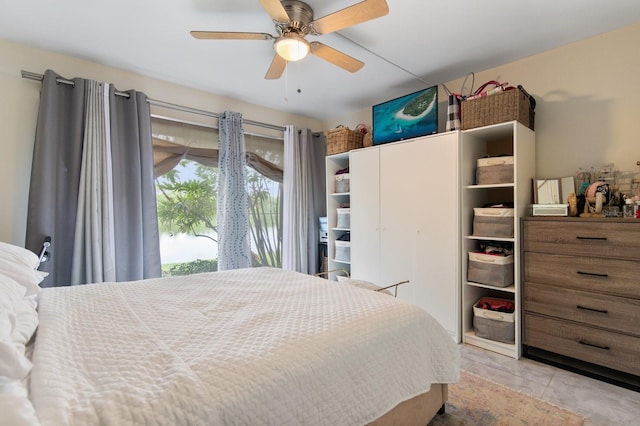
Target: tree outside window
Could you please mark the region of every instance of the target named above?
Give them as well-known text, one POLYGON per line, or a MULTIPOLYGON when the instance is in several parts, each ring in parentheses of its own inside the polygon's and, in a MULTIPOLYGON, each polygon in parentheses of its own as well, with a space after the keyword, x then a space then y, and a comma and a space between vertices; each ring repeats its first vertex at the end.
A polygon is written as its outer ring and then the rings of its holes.
MULTIPOLYGON (((216 271, 218 263, 217 194, 218 169, 212 165, 217 163, 215 141, 217 135, 212 130, 196 128, 190 125, 171 123, 156 119, 152 124, 154 136, 154 154, 158 155, 157 164, 163 162, 168 154, 161 149, 175 150, 177 146, 191 154, 198 150, 188 146, 196 139, 201 139, 198 155, 174 156, 176 165, 170 170, 165 169, 159 173, 157 168, 156 190, 163 276, 180 275, 216 271), (198 161, 187 159, 178 160, 185 157, 194 158, 198 161)), ((282 185, 247 165, 247 191, 249 202, 252 266, 265 266, 282 267, 282 185)), ((249 139, 249 143, 254 145, 253 153, 260 157, 261 161, 273 169, 282 156, 278 150, 282 141, 249 139)))
MULTIPOLYGON (((180 236, 188 236, 192 238, 180 240, 195 243, 194 238, 210 242, 210 256, 183 262, 163 263, 163 275, 182 275, 217 270, 217 245, 218 241, 217 224, 217 169, 205 166, 189 160, 182 160, 178 166, 156 180, 159 227, 161 234, 176 239, 180 236)), ((251 243, 253 258, 253 266, 266 266, 281 267, 282 222, 281 205, 282 185, 269 179, 252 169, 247 168, 247 189, 249 200, 251 243)), ((186 245, 183 250, 190 250, 186 245)))

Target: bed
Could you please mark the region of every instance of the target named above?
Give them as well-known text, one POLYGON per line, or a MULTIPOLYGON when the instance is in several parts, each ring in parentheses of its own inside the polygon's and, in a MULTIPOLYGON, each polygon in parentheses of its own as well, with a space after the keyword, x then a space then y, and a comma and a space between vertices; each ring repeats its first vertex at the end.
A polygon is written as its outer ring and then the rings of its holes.
POLYGON ((348 425, 427 424, 447 399, 447 384, 459 380, 459 351, 449 335, 434 319, 419 308, 388 295, 357 286, 273 268, 256 268, 123 283, 108 283, 41 289, 37 287, 41 274, 31 269, 33 260, 23 253, 27 284, 4 274, 3 243, 0 247, 0 283, 2 345, 16 347, 14 352, 0 351, 0 424, 84 425, 174 424, 197 425, 348 425), (22 317, 29 325, 20 325, 22 317))

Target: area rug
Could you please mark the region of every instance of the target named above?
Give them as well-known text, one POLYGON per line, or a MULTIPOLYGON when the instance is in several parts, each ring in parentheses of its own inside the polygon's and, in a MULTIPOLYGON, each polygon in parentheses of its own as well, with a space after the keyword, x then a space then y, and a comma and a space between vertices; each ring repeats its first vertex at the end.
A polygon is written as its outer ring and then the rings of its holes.
POLYGON ((446 412, 441 415, 436 415, 428 426, 513 425, 561 425, 584 425, 584 418, 576 414, 525 394, 511 389, 503 385, 492 382, 474 374, 462 370, 460 380, 457 384, 449 385, 449 400, 446 404, 446 412))

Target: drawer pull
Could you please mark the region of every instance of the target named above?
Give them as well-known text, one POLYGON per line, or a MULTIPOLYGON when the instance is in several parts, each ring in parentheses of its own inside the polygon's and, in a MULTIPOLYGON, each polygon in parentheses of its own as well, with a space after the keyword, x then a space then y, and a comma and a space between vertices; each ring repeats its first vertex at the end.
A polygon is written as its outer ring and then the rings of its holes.
POLYGON ((606 241, 607 239, 607 237, 590 237, 576 236, 576 239, 581 240, 599 240, 606 241))
POLYGON ((607 278, 608 276, 608 274, 593 273, 581 271, 577 271, 577 274, 584 275, 599 277, 607 278))
POLYGON ((586 307, 580 305, 576 305, 577 309, 586 310, 599 313, 608 314, 608 310, 602 309, 598 309, 586 307))
POLYGON ((587 342, 588 341, 583 340, 579 340, 578 343, 584 345, 593 347, 605 350, 610 350, 610 347, 608 346, 599 345, 587 342))

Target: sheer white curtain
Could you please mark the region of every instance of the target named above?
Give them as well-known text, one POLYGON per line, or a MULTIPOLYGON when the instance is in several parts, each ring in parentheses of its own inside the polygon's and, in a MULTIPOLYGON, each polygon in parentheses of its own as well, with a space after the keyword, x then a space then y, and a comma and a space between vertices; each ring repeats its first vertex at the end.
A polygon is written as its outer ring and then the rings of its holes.
POLYGON ((219 120, 219 130, 220 140, 219 144, 218 185, 218 219, 219 251, 218 270, 225 270, 251 267, 251 261, 248 196, 246 189, 245 148, 241 113, 226 111, 219 120))
POLYGON ((292 126, 286 126, 284 138, 283 220, 283 269, 285 269, 311 274, 318 272, 319 266, 319 217, 326 215, 326 190, 325 163, 326 143, 323 134, 314 134, 308 129, 299 130, 292 126))
POLYGON ((75 239, 73 249, 71 284, 115 281, 115 246, 113 196, 111 189, 113 184, 110 133, 106 130, 110 127, 109 108, 109 85, 87 80, 86 97, 87 102, 78 201, 75 228, 75 239))

